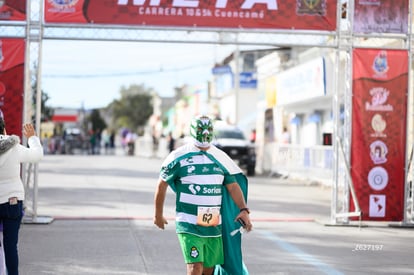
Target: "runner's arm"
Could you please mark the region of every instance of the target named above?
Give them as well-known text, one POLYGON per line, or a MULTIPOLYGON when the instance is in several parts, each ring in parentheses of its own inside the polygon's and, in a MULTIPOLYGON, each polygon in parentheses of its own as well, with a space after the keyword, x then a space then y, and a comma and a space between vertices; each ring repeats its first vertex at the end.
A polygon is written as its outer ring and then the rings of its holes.
POLYGON ((166 195, 166 190, 167 192, 168 185, 164 180, 160 179, 159 179, 157 187, 155 192, 154 201, 155 211, 154 220, 154 224, 161 229, 165 229, 165 224, 168 224, 167 220, 164 218, 163 213, 164 204, 166 195))
POLYGON ((236 215, 235 221, 240 218, 243 220, 246 225, 245 229, 250 232, 252 228, 252 226, 249 215, 250 214, 248 210, 244 196, 242 191, 240 187, 237 182, 233 183, 227 184, 225 185, 230 195, 235 203, 241 211, 240 212, 237 216, 236 215))

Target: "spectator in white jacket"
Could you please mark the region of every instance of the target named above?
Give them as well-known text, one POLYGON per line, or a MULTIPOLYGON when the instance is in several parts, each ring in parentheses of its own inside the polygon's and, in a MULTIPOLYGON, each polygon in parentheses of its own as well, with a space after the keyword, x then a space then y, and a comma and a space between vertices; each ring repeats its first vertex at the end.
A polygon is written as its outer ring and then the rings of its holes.
POLYGON ((27 137, 29 148, 20 144, 20 138, 15 135, 7 135, 4 120, 0 110, 0 221, 3 225, 3 241, 7 275, 18 275, 18 252, 17 245, 20 226, 23 216, 23 201, 25 197, 23 183, 21 179, 21 163, 31 163, 38 162, 43 156, 43 149, 39 139, 36 135, 33 125, 27 124, 23 124, 23 135, 27 137))

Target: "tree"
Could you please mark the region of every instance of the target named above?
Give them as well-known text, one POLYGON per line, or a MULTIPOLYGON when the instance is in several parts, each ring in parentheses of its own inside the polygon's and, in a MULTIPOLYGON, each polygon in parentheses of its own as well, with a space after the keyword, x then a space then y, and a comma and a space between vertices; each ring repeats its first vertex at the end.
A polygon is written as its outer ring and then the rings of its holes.
POLYGON ((135 131, 146 124, 149 118, 153 114, 152 97, 152 90, 146 88, 142 85, 132 85, 128 88, 122 87, 120 92, 122 97, 118 100, 115 100, 110 104, 108 108, 112 109, 113 118, 117 127, 125 127, 135 131))
POLYGON ((100 111, 97 109, 93 109, 91 113, 88 118, 88 120, 91 124, 93 132, 95 132, 98 130, 102 131, 102 130, 106 128, 107 126, 106 122, 104 121, 100 114, 100 111))
MULTIPOLYGON (((54 109, 48 106, 47 107, 47 102, 50 98, 48 94, 42 90, 41 91, 41 122, 43 122, 51 120, 54 113, 54 109)), ((36 110, 37 96, 37 79, 32 85, 32 92, 33 90, 32 98, 33 110, 36 110)), ((32 120, 34 121, 35 118, 33 116, 32 120)))

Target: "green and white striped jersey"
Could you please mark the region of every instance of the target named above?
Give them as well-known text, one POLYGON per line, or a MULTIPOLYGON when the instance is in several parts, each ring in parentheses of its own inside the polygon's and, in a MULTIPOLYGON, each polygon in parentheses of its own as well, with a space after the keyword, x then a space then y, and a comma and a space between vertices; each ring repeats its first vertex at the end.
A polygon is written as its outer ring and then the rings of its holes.
MULTIPOLYGON (((176 233, 188 233, 204 237, 213 237, 221 235, 221 219, 220 210, 222 202, 222 196, 224 185, 236 182, 235 177, 231 175, 223 166, 218 164, 217 160, 209 153, 210 149, 206 152, 199 149, 192 144, 187 144, 170 153, 164 162, 161 169, 160 177, 169 184, 176 193, 176 233)), ((214 147, 212 150, 217 151, 223 152, 214 147)))

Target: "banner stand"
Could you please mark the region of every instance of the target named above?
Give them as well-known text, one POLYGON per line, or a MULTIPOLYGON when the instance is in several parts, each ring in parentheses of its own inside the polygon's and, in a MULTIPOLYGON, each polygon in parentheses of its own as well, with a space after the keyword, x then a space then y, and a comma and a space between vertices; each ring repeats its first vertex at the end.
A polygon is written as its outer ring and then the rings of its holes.
MULTIPOLYGON (((33 181, 32 196, 33 194, 32 201, 32 205, 31 209, 26 205, 24 205, 25 209, 25 214, 23 218, 22 223, 27 224, 50 224, 54 219, 49 216, 38 216, 37 214, 38 180, 37 182, 38 176, 38 165, 29 164, 25 174, 25 184, 24 184, 26 196, 30 193, 30 181, 33 169, 33 181)), ((25 203, 29 201, 27 197, 25 199, 25 203)))
POLYGON ((341 141, 339 137, 336 138, 337 145, 340 149, 342 158, 346 168, 346 174, 348 178, 347 185, 351 194, 352 199, 355 206, 355 212, 350 212, 336 213, 336 209, 332 209, 333 213, 333 220, 329 223, 324 225, 329 226, 355 226, 362 227, 362 212, 359 205, 355 191, 354 185, 352 179, 350 172, 350 168, 349 164, 346 160, 345 152, 341 141), (354 224, 349 222, 349 217, 359 217, 358 224, 354 224), (338 218, 343 218, 347 220, 342 223, 336 222, 338 218))

